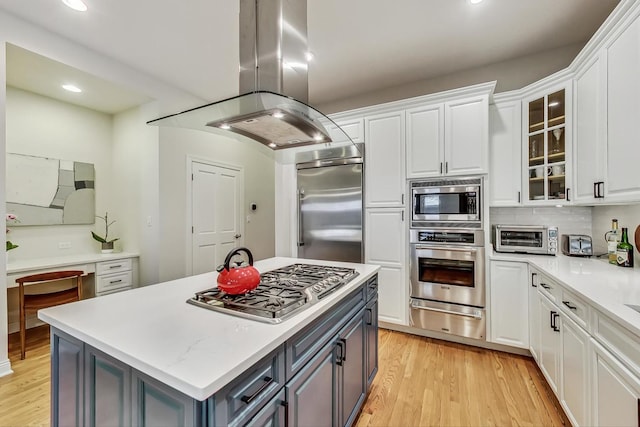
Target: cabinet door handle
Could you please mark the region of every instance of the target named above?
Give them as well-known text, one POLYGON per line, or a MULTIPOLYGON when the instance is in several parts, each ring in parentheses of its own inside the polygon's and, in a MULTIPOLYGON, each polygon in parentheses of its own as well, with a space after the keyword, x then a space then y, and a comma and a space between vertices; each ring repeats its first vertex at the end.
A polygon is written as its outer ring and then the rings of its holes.
POLYGON ((445 173, 448 173, 448 162, 445 162, 445 173))
POLYGON ((569 202, 570 200, 570 188, 566 188, 566 201, 569 202))
POLYGON ((284 406, 284 426, 287 427, 289 426, 289 405, 287 401, 281 401, 280 404, 283 408, 284 406))
POLYGON ((521 203, 521 193, 519 190, 517 193, 517 202, 520 203, 521 203))
POLYGON ((336 343, 337 348, 340 350, 338 355, 337 353, 336 358, 336 364, 339 366, 343 366, 344 356, 345 351, 344 346, 344 342, 342 338, 336 343))
POLYGON ((594 198, 598 198, 597 192, 598 184, 597 182, 594 182, 593 187, 593 196, 594 198))
POLYGON ((403 223, 404 221, 404 211, 405 210, 401 211, 401 219, 403 223))
POLYGON ((346 340, 345 338, 341 338, 339 339, 343 347, 342 362, 346 361, 347 349, 347 345, 346 340))
POLYGON ((405 201, 404 197, 405 199, 405 196, 403 192, 401 195, 401 204, 404 205, 405 201))
POLYGON ((598 186, 598 192, 599 198, 604 198, 604 181, 601 181, 598 186))
POLYGON ((270 385, 274 382, 273 378, 266 376, 263 379, 264 382, 257 391, 250 396, 246 396, 246 395, 241 397, 241 401, 247 404, 249 404, 254 400, 270 385))
POLYGON ((372 326, 373 322, 373 316, 372 309, 366 309, 365 311, 367 314, 367 318, 365 322, 367 326, 372 326))
POLYGON ((563 301, 563 304, 569 308, 569 309, 573 310, 577 310, 577 306, 573 305, 571 305, 570 301, 563 301))
POLYGON ((537 273, 533 272, 532 274, 531 272, 531 286, 533 287, 537 287, 537 285, 535 283, 535 276, 537 276, 537 273))
POLYGON ((557 326, 556 321, 559 316, 557 312, 553 311, 550 311, 550 319, 551 327, 554 331, 559 332, 560 329, 557 326))
POLYGON ((440 174, 444 173, 443 172, 443 164, 444 163, 440 162, 440 174))

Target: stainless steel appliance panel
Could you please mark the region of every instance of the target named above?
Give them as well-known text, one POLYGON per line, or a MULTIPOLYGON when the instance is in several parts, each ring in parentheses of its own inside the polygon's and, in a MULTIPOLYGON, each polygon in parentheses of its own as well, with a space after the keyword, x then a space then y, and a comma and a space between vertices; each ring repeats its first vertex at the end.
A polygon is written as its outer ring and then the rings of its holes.
POLYGON ((410 304, 410 322, 411 326, 423 329, 441 332, 454 335, 484 340, 486 336, 486 313, 484 309, 475 307, 471 307, 417 299, 412 298, 410 304))
POLYGON ((451 303, 481 307, 485 307, 485 281, 484 258, 485 251, 483 247, 443 246, 432 246, 417 244, 411 244, 411 263, 410 271, 411 293, 412 298, 435 300, 451 303))
POLYGON ((496 252, 521 253, 552 255, 556 255, 558 244, 558 227, 539 225, 524 226, 518 225, 494 225, 492 228, 492 239, 496 252))
POLYGON ((442 178, 429 180, 418 180, 410 182, 412 202, 411 228, 439 228, 448 227, 481 228, 482 224, 481 218, 482 204, 482 177, 466 177, 453 179, 446 179, 442 178))
POLYGON ((340 161, 346 164, 298 169, 297 181, 298 189, 298 258, 353 262, 359 263, 363 261, 364 252, 363 243, 363 163, 350 163, 344 159, 340 161))

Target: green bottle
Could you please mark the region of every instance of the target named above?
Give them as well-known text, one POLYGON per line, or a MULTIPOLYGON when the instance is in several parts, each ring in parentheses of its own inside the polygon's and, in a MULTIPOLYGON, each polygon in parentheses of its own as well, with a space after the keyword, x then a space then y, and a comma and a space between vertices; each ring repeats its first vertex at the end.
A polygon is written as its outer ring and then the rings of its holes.
POLYGON ((622 227, 622 237, 620 242, 617 246, 617 265, 624 267, 634 267, 634 254, 633 252, 634 248, 628 241, 628 230, 626 227, 622 227))

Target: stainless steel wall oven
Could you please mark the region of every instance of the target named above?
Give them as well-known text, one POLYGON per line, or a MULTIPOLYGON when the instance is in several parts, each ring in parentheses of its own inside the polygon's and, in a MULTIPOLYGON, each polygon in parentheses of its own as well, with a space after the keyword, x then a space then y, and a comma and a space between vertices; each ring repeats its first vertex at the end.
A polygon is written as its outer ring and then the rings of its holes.
POLYGON ((457 179, 421 181, 411 182, 412 196, 412 219, 410 233, 410 271, 411 293, 410 307, 411 325, 419 328, 479 339, 486 339, 486 311, 484 228, 481 214, 483 177, 457 179))

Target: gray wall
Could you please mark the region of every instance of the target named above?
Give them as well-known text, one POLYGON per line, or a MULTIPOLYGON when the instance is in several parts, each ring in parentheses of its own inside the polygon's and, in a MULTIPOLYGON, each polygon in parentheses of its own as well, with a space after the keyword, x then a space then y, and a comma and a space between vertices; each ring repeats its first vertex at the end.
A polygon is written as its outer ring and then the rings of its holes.
POLYGON ((403 85, 377 90, 364 94, 321 104, 314 106, 325 114, 340 112, 362 107, 424 95, 480 83, 497 80, 496 93, 519 89, 565 68, 570 64, 583 47, 584 42, 527 56, 458 72, 447 75, 403 85))

